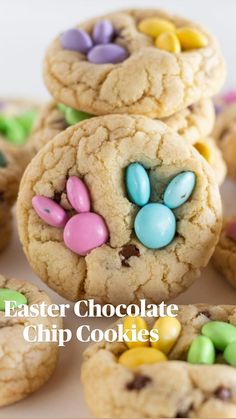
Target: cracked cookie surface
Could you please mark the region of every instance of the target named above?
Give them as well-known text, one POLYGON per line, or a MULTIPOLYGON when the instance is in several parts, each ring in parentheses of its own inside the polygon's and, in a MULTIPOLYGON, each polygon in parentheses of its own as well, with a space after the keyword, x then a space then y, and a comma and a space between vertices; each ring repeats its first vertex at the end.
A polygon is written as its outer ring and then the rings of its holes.
MULTIPOLYGON (((215 115, 212 100, 208 99, 204 99, 199 102, 167 118, 164 118, 163 121, 180 135, 187 141, 192 144, 196 142, 199 138, 203 138, 209 135, 213 128, 215 120, 215 115)), ((63 113, 58 107, 57 102, 51 102, 43 107, 38 117, 28 144, 28 147, 33 155, 35 154, 56 135, 68 127, 68 123, 67 123, 63 113)))
POLYGON ((215 127, 213 133, 213 135, 216 140, 218 146, 221 150, 225 161, 227 166, 229 176, 234 180, 236 180, 236 103, 229 105, 225 106, 222 111, 217 115, 215 127))
POLYGON ((214 252, 212 260, 215 267, 232 286, 236 287, 236 242, 232 238, 227 235, 227 230, 231 223, 236 221, 234 216, 233 218, 224 220, 222 229, 219 241, 214 252))
POLYGON ((111 21, 117 33, 116 43, 128 50, 129 58, 118 64, 107 64, 99 65, 90 63, 83 54, 62 48, 59 37, 52 42, 46 54, 44 66, 44 80, 55 100, 82 111, 97 115, 121 113, 140 114, 161 118, 171 115, 181 110, 205 97, 209 97, 217 93, 225 79, 225 65, 217 43, 211 35, 194 23, 176 16, 171 16, 159 10, 126 10, 93 19, 77 26, 90 34, 95 23, 104 18, 111 21), (173 54, 154 47, 152 38, 138 31, 137 26, 140 21, 148 17, 158 17, 166 19, 174 23, 178 28, 184 26, 200 29, 208 41, 208 45, 204 48, 173 54))
MULTIPOLYGON (((51 329, 53 323, 59 328, 61 325, 61 320, 57 318, 44 317, 28 318, 23 317, 19 318, 9 318, 5 317, 5 313, 1 310, 0 315, 0 349, 1 353, 0 364, 0 406, 4 406, 21 400, 40 388, 51 376, 56 366, 58 355, 58 347, 56 343, 30 343, 25 340, 23 336, 23 330, 26 325, 37 325, 41 324, 46 328, 51 329)), ((41 291, 29 282, 6 278, 0 275, 0 288, 6 288, 20 292, 27 298, 28 305, 44 303, 48 304, 52 303, 50 299, 45 292, 41 291)))
POLYGON ((142 116, 124 116, 114 115, 94 118, 71 127, 58 135, 37 154, 27 168, 22 180, 17 207, 18 224, 20 237, 25 252, 30 264, 39 277, 60 294, 71 300, 92 297, 103 303, 130 303, 146 297, 149 301, 161 301, 183 292, 199 274, 202 267, 206 266, 217 242, 221 226, 221 203, 217 183, 209 166, 193 147, 162 123, 142 116), (189 170, 195 173, 197 180, 195 189, 190 200, 174 211, 177 222, 177 235, 169 246, 161 250, 153 251, 141 245, 136 238, 133 230, 135 217, 139 208, 128 200, 125 188, 124 176, 126 167, 134 161, 138 161, 149 170, 152 193, 151 201, 161 201, 162 193, 169 181, 179 172, 189 170), (53 199, 65 209, 70 211, 71 207, 66 198, 65 187, 68 177, 73 175, 82 179, 89 189, 93 210, 104 218, 110 233, 109 242, 94 250, 85 257, 80 257, 65 247, 63 240, 63 231, 45 224, 38 216, 32 207, 32 198, 36 195, 42 195, 53 199))
MULTIPOLYGON (((104 341, 96 345, 92 345, 85 351, 81 377, 86 401, 94 416, 100 418, 162 418, 187 417, 210 418, 231 418, 236 416, 236 377, 235 368, 223 364, 205 365, 192 365, 186 362, 187 351, 193 341, 199 334, 203 325, 212 320, 224 321, 236 325, 236 306, 210 306, 205 304, 180 306, 177 318, 182 326, 180 337, 169 355, 169 361, 157 364, 139 366, 133 371, 124 367, 118 362, 118 358, 127 348, 124 343, 109 343, 104 341)), ((144 318, 151 329, 156 319, 144 318)))

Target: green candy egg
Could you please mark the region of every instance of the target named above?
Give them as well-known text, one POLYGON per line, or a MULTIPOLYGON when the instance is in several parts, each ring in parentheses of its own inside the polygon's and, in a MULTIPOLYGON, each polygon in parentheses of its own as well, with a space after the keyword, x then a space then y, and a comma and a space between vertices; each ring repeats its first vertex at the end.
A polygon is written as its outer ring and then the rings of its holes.
POLYGON ((32 109, 25 112, 18 116, 16 119, 21 125, 24 129, 27 136, 29 135, 33 127, 33 125, 37 116, 38 112, 37 111, 32 109))
POLYGON ((14 307, 18 307, 18 306, 23 304, 27 304, 27 300, 25 296, 21 293, 15 290, 13 290, 5 288, 0 288, 0 311, 5 311, 5 301, 14 301, 11 306, 14 307))
POLYGON ((202 329, 202 334, 210 339, 213 343, 216 349, 223 351, 225 350, 225 349, 231 342, 236 341, 236 327, 228 323, 219 321, 211 321, 204 325, 202 329))
POLYGON ((236 367, 236 341, 232 342, 231 342, 226 348, 223 355, 224 360, 229 364, 235 367, 236 367))
POLYGON ((215 350, 214 346, 212 342, 208 337, 203 336, 199 336, 194 339, 189 349, 187 357, 187 361, 192 364, 204 364, 209 365, 214 364, 215 360, 215 350))
POLYGON ((84 120, 88 119, 92 117, 90 114, 73 109, 68 107, 65 111, 65 118, 68 125, 74 125, 84 120))

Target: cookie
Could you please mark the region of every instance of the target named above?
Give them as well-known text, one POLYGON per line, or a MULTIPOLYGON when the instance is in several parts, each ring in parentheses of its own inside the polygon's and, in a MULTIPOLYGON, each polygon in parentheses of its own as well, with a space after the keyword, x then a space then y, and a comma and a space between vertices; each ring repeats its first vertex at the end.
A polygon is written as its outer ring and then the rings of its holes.
POLYGON ((0 139, 5 141, 14 148, 18 156, 19 161, 24 169, 28 163, 30 156, 27 151, 26 148, 27 141, 31 133, 35 119, 36 119, 39 109, 39 104, 30 101, 24 100, 0 100, 0 139))
POLYGON ((1 252, 6 248, 10 241, 12 233, 12 223, 11 214, 9 214, 9 209, 7 208, 8 214, 7 212, 7 216, 3 217, 0 216, 0 252, 1 252))
MULTIPOLYGON (((210 339, 200 334, 210 335, 215 326, 215 321, 219 322, 217 326, 218 330, 226 329, 230 326, 235 332, 236 320, 236 306, 212 306, 201 304, 180 306, 176 321, 181 326, 181 333, 177 336, 175 344, 163 358, 162 362, 158 361, 159 351, 150 347, 145 347, 138 350, 131 349, 136 365, 128 366, 127 347, 124 342, 103 342, 91 346, 85 351, 81 377, 86 401, 93 415, 97 418, 148 418, 185 418, 189 417, 208 418, 223 417, 228 419, 236 416, 236 369, 221 359, 221 355, 217 355, 214 364, 205 359, 205 366, 193 361, 193 347, 199 338, 215 351, 210 339), (142 355, 142 362, 134 358, 138 353, 142 355)), ((158 322, 154 323, 156 319, 152 318, 145 318, 149 330, 156 327, 158 330, 158 322)), ((205 348, 203 344, 196 352, 198 356, 203 356, 205 348)), ((161 346, 161 329, 159 325, 160 341, 156 343, 161 346)), ((118 321, 111 329, 117 330, 118 321)), ((170 319, 164 318, 165 326, 170 319)))
POLYGON ((18 304, 40 304, 44 303, 48 305, 52 303, 50 299, 45 292, 41 291, 35 286, 28 282, 5 278, 0 275, 0 345, 1 349, 0 370, 0 406, 4 406, 18 401, 28 396, 40 388, 51 376, 56 366, 58 355, 58 348, 57 343, 37 343, 27 342, 23 336, 23 330, 26 325, 43 325, 44 328, 51 329, 53 324, 58 328, 61 326, 61 319, 49 317, 36 317, 32 318, 20 317, 5 317, 4 308, 4 300, 14 298, 18 304), (15 293, 9 297, 9 290, 15 293))
POLYGON ((224 220, 222 229, 219 241, 215 250, 212 260, 215 267, 223 276, 230 284, 236 287, 236 235, 234 235, 235 225, 235 217, 231 217, 233 218, 224 220))
POLYGON ((213 170, 216 179, 219 186, 221 186, 225 179, 227 174, 227 169, 226 164, 223 158, 222 152, 216 144, 215 140, 212 137, 208 137, 202 140, 198 140, 194 145, 194 146, 197 150, 206 160, 209 163, 213 170))
POLYGON ((44 79, 48 89, 56 101, 82 111, 97 115, 113 114, 118 113, 141 114, 156 118, 164 118, 182 110, 203 98, 210 97, 217 93, 225 80, 225 65, 216 40, 205 30, 194 23, 182 18, 171 15, 156 9, 146 10, 125 10, 90 20, 63 33, 54 40, 47 51, 44 64, 44 79), (163 42, 159 43, 159 35, 163 42))
POLYGON ((216 124, 213 133, 213 135, 216 140, 218 147, 222 150, 223 157, 226 163, 229 176, 234 180, 236 180, 236 165, 235 167, 236 159, 236 104, 234 103, 224 107, 222 111, 217 115, 216 124))
POLYGON ((15 202, 17 196, 19 185, 20 180, 22 173, 22 169, 21 162, 19 162, 18 155, 14 148, 10 146, 2 140, 0 138, 0 207, 2 204, 6 204, 11 207, 15 202))
MULTIPOLYGON (((43 107, 38 117, 28 143, 28 147, 34 156, 42 147, 56 135, 68 127, 92 116, 75 110, 72 108, 64 106, 55 102, 51 102, 43 107)), ((199 140, 199 138, 203 138, 210 134, 214 126, 215 116, 213 102, 209 99, 203 99, 198 103, 190 106, 184 110, 177 113, 162 120, 173 129, 187 141, 192 144, 199 140)))
POLYGON ((73 301, 92 296, 96 301, 115 304, 133 302, 145 297, 149 301, 161 301, 183 292, 199 274, 201 268, 207 264, 217 242, 221 226, 221 204, 218 187, 212 171, 196 150, 163 123, 141 116, 123 116, 115 115, 89 119, 69 128, 57 136, 37 154, 27 168, 22 179, 17 208, 18 223, 20 238, 29 263, 40 278, 61 295, 73 301), (132 191, 132 179, 137 180, 139 187, 132 191))

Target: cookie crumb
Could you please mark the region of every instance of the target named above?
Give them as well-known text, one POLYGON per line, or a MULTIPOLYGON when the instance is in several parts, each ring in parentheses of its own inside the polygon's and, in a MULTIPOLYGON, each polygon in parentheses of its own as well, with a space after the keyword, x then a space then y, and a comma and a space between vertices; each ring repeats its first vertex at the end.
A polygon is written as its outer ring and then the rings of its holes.
POLYGON ((152 382, 151 378, 147 376, 141 375, 136 375, 132 381, 128 383, 127 382, 126 389, 130 391, 136 390, 135 391, 143 390, 142 389, 148 384, 152 382))
POLYGON ((227 400, 231 399, 232 395, 232 393, 230 389, 223 386, 221 386, 214 392, 216 393, 214 393, 216 397, 223 401, 227 401, 227 400))
POLYGON ((130 267, 129 263, 127 261, 129 258, 134 256, 136 257, 140 257, 140 252, 138 248, 134 245, 133 244, 130 244, 123 246, 121 252, 120 250, 119 254, 121 258, 121 261, 122 265, 126 267, 130 267))

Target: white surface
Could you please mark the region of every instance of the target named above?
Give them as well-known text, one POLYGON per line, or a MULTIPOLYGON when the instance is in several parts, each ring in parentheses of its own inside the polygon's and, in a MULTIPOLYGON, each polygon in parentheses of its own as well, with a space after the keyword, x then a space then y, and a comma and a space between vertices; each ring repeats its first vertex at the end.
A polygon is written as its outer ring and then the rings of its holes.
POLYGON ((131 7, 158 7, 181 14, 197 21, 209 28, 219 39, 229 69, 227 85, 236 84, 236 57, 235 50, 236 28, 235 20, 236 10, 236 0, 230 0, 113 0, 24 0, 0 0, 1 9, 0 18, 0 55, 1 59, 0 76, 0 96, 36 96, 43 99, 49 97, 43 84, 41 73, 42 63, 45 51, 51 40, 60 32, 89 17, 99 15, 115 9, 131 7))
MULTIPOLYGON (((0 76, 0 96, 24 96, 45 98, 49 97, 43 85, 41 74, 41 66, 45 48, 57 33, 88 17, 104 13, 110 10, 125 7, 147 6, 162 7, 194 19, 207 26, 219 38, 229 69, 229 74, 227 85, 234 85, 235 81, 236 56, 235 51, 236 27, 235 23, 236 1, 232 0, 144 0, 116 0, 112 2, 107 0, 9 0, 0 0, 1 7, 0 20, 0 33, 1 37, 0 48, 1 63, 0 76)), ((90 418, 89 413, 85 405, 79 380, 81 359, 85 345, 80 344, 74 339, 61 353, 60 361, 57 370, 50 382, 39 391, 27 399, 15 405, 1 409, 0 418, 9 419, 28 418, 32 419, 65 418, 90 418)), ((196 282, 187 292, 175 300, 178 303, 188 303, 206 302, 214 304, 236 304, 236 291, 221 279, 219 275, 209 266, 204 272, 201 279, 196 282)), ((45 286, 31 271, 22 252, 15 229, 14 237, 10 247, 0 257, 0 272, 6 275, 29 280, 48 291, 54 301, 59 303, 64 301, 45 286)), ((224 186, 222 192, 225 209, 228 214, 236 213, 236 202, 233 206, 233 198, 236 194, 236 186, 229 181, 224 186)), ((73 315, 72 311, 65 321, 65 326, 75 331, 81 321, 73 315)), ((92 327, 105 327, 111 322, 108 320, 92 320, 92 327)))
MULTIPOLYGON (((86 407, 79 378, 82 355, 86 345, 79 342, 74 338, 66 347, 61 350, 60 362, 52 379, 39 391, 25 400, 14 405, 0 409, 0 419, 56 419, 65 418, 69 419, 90 418, 89 410, 86 407)), ((217 272, 209 265, 204 271, 200 279, 186 292, 171 302, 175 302, 179 304, 201 303, 202 302, 213 304, 236 304, 236 291, 227 283, 223 280, 217 272)), ((7 251, 0 255, 0 272, 8 276, 14 276, 19 279, 26 279, 33 282, 42 289, 45 289, 51 296, 54 302, 61 303, 65 301, 50 290, 33 274, 26 260, 21 248, 15 228, 15 233, 11 244, 7 251)), ((233 198, 236 194, 236 184, 228 180, 223 186, 222 191, 222 195, 224 202, 225 212, 228 216, 236 213, 236 201, 233 205, 233 198)), ((70 328, 75 336, 75 332, 78 326, 82 324, 82 320, 75 316, 72 307, 69 314, 65 319, 64 326, 70 328)), ((111 324, 113 320, 105 319, 86 319, 86 324, 90 324, 92 328, 104 328, 111 324)))

